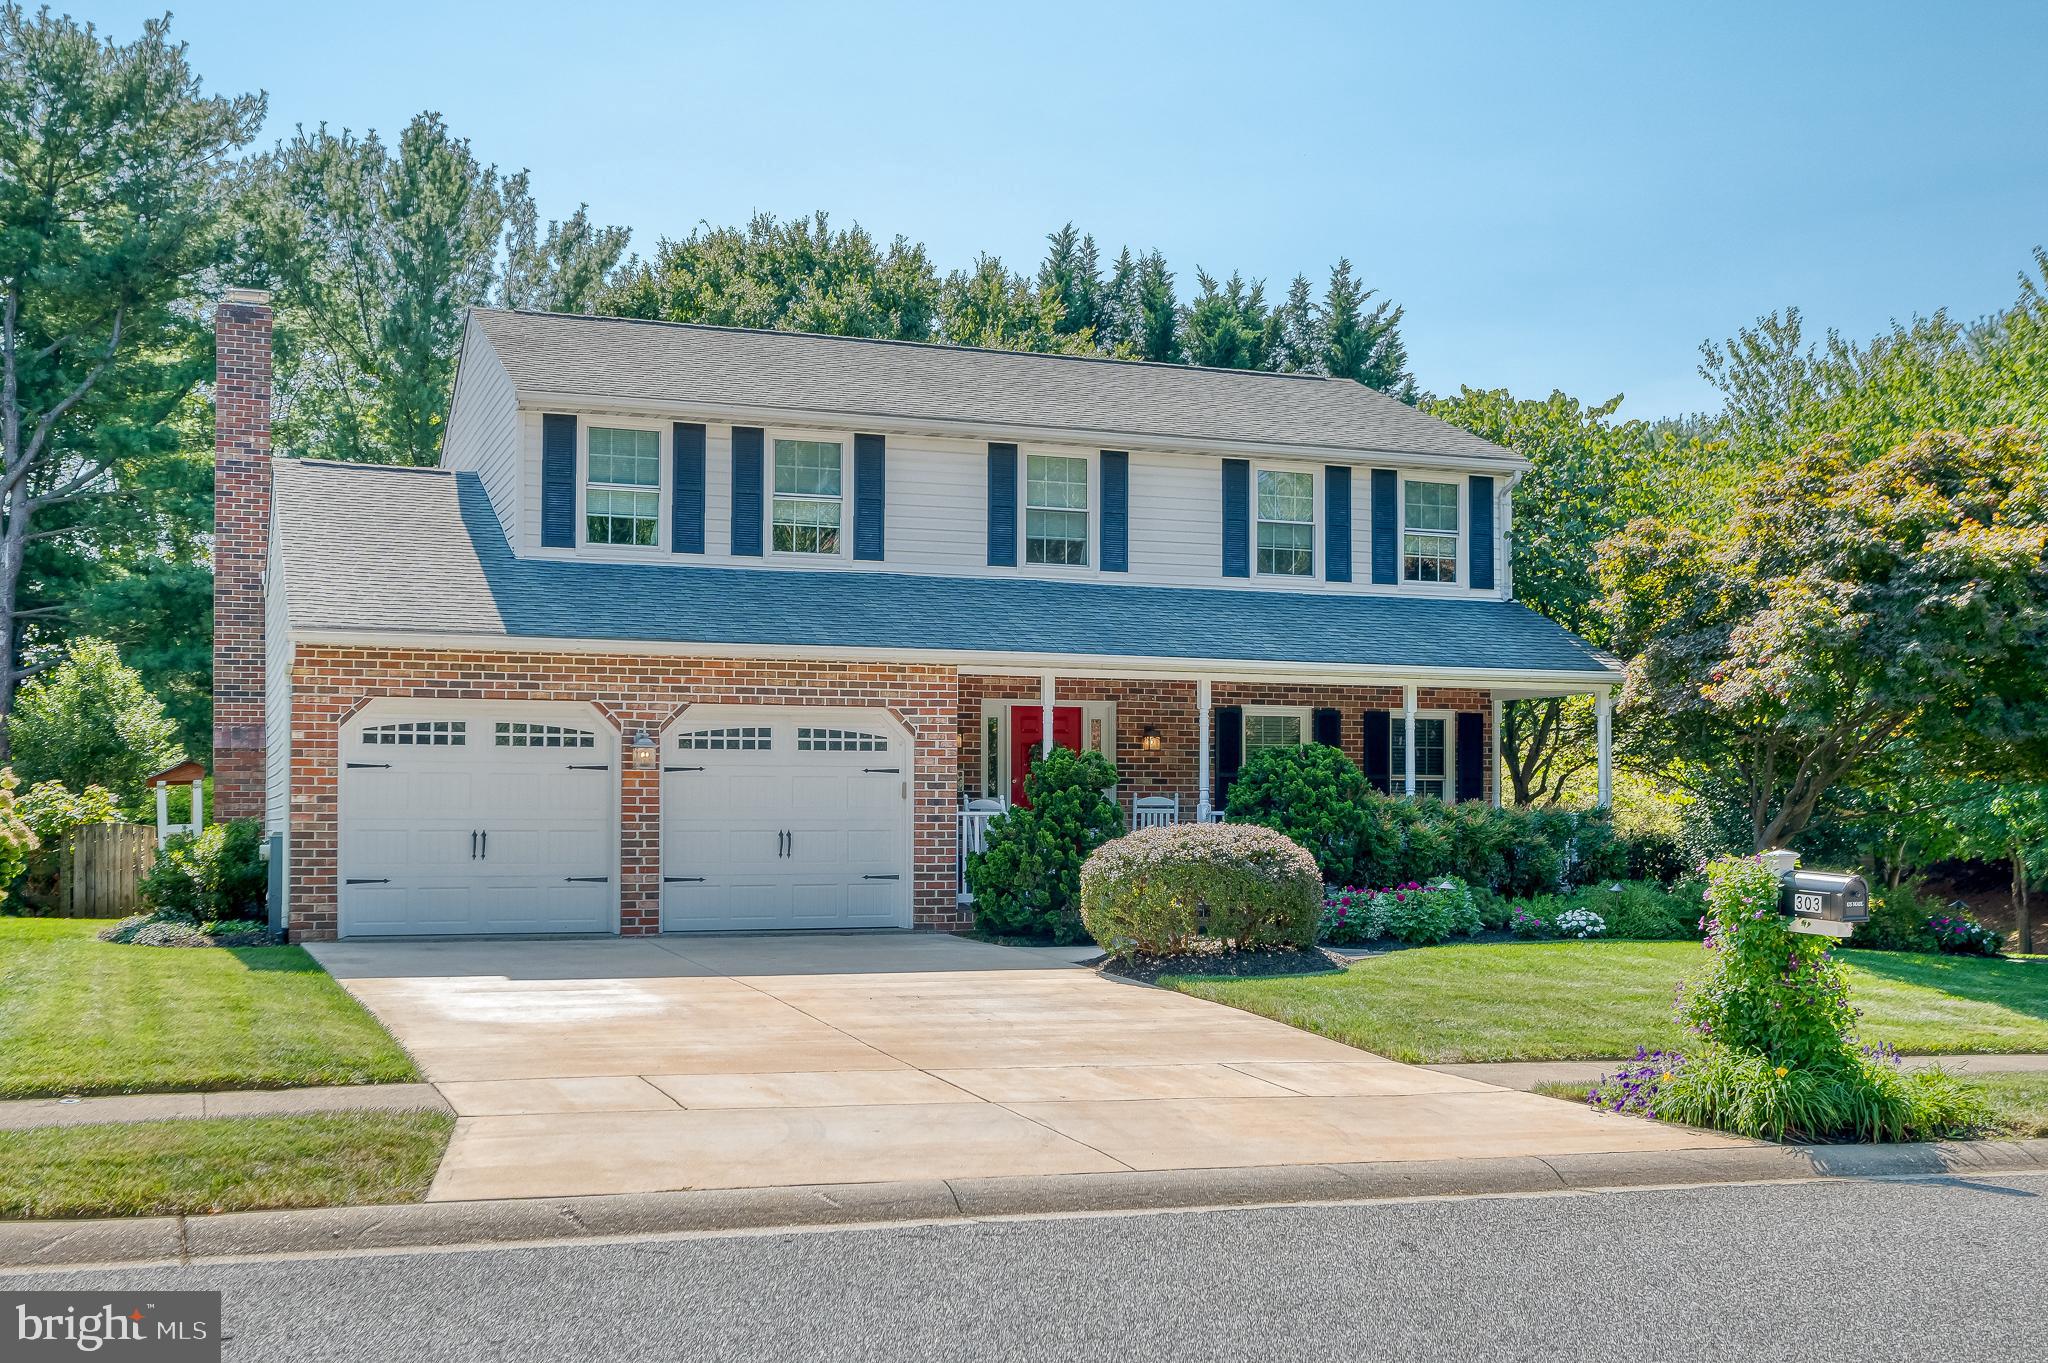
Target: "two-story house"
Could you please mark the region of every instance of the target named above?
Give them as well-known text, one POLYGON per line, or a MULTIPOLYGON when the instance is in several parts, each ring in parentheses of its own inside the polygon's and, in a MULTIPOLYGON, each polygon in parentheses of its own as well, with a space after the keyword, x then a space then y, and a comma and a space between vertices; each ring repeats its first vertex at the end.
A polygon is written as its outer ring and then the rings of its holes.
POLYGON ((1381 789, 1458 799, 1497 799, 1494 743, 1503 699, 1570 692, 1600 696, 1604 796, 1607 698, 1620 677, 1614 661, 1515 602, 1507 564, 1519 457, 1351 381, 586 317, 475 310, 468 319, 439 469, 269 459, 269 312, 261 295, 234 294, 218 312, 217 793, 222 815, 262 815, 272 838, 276 913, 296 937, 964 926, 961 844, 991 804, 1019 801, 1031 757, 1055 744, 1111 756, 1120 800, 1189 820, 1211 817, 1247 755, 1268 746, 1327 742, 1353 756, 1381 789))

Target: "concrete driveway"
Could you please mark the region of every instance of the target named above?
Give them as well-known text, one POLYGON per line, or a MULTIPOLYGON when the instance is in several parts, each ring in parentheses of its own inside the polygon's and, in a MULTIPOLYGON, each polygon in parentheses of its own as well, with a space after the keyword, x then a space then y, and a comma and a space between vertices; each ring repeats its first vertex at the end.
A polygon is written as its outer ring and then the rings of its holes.
POLYGON ((1728 1142, 1398 1063, 1221 1005, 1102 977, 1052 952, 1004 948, 924 933, 879 935, 323 944, 309 949, 404 1044, 458 1113, 457 1130, 429 1197, 444 1200, 928 1179, 1701 1148, 1728 1142))

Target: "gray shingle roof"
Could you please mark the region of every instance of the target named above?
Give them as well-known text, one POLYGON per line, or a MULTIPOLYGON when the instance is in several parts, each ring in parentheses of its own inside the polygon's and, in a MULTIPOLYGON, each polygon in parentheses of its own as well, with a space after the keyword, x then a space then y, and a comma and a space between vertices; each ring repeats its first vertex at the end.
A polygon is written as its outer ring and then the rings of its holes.
POLYGON ((1026 428, 1201 448, 1237 443, 1519 462, 1517 455, 1356 382, 1328 378, 983 350, 924 344, 591 317, 477 309, 471 318, 499 356, 521 394, 551 394, 603 400, 668 400, 730 407, 841 414, 877 421, 961 423, 997 429, 1026 428))
POLYGON ((929 650, 960 655, 1026 653, 1407 667, 1474 668, 1609 675, 1613 664, 1575 636, 1514 602, 1161 587, 1011 578, 953 578, 872 571, 797 571, 691 566, 683 555, 627 564, 515 558, 480 483, 473 474, 279 459, 275 503, 291 625, 299 629, 440 633, 585 640, 929 650))

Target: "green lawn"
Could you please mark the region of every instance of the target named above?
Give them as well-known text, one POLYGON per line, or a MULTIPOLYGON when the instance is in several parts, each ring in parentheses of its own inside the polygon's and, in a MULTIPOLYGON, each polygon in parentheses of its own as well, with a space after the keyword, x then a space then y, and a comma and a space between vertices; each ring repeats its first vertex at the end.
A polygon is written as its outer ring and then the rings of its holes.
POLYGON ((0 1133, 0 1219, 54 1219, 208 1213, 264 1208, 296 1208, 418 1201, 427 1190, 453 1127, 451 1116, 424 1112, 353 1112, 287 1117, 220 1118, 41 1128, 0 1133))
MULTIPOLYGON (((1685 1039, 1671 1015, 1675 987, 1704 965, 1704 949, 1695 943, 1553 942, 1456 945, 1394 952, 1361 961, 1339 974, 1257 979, 1166 977, 1161 983, 1412 1063, 1609 1058, 1632 1054, 1637 1045, 1671 1046, 1685 1039)), ((1844 951, 1865 1041, 1888 1041, 1907 1053, 2048 1052, 2048 962, 1844 951)))
POLYGON ((178 949, 112 945, 95 939, 99 921, 0 917, 0 1098, 416 1081, 416 1067, 392 1038, 299 947, 178 949))

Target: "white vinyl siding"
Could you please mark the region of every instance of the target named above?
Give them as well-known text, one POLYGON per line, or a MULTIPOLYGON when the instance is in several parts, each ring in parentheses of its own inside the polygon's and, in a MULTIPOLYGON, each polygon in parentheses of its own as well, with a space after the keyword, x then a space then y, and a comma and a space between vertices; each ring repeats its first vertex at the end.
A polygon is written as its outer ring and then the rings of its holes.
POLYGON ((449 470, 475 472, 499 519, 515 542, 519 511, 521 423, 515 388, 501 360, 479 333, 468 338, 462 354, 451 406, 451 419, 444 438, 441 466, 449 470))
MULTIPOLYGON (((263 823, 265 835, 285 835, 280 851, 288 868, 289 842, 293 646, 290 639, 280 537, 273 533, 268 547, 264 610, 265 660, 265 794, 263 823)), ((269 921, 276 925, 289 922, 285 902, 269 905, 269 921)), ((289 885, 289 875, 277 878, 281 884, 289 885)))

